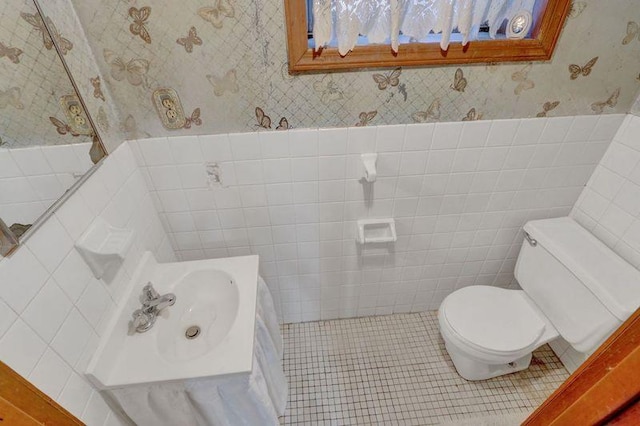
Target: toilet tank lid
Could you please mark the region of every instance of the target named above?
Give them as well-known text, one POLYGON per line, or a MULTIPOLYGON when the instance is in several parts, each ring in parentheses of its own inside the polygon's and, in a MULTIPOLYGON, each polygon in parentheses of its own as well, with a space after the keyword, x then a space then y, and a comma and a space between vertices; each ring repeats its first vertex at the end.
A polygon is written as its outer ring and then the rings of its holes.
POLYGON ((525 224, 524 229, 531 237, 537 240, 539 244, 569 269, 601 302, 612 314, 622 321, 626 320, 640 305, 640 272, 624 260, 593 235, 568 216, 559 218, 531 221, 525 224))

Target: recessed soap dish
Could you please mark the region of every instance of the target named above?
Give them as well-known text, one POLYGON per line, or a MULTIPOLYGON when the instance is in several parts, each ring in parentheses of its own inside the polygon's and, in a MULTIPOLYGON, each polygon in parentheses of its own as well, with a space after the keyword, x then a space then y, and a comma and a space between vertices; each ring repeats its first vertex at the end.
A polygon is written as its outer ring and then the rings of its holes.
POLYGON ((390 218, 391 219, 373 219, 359 220, 357 221, 358 231, 358 235, 357 239, 359 244, 378 243, 385 243, 397 241, 397 237, 394 219, 390 218))
POLYGON ((76 248, 92 271, 96 278, 102 278, 108 270, 120 264, 124 259, 127 252, 131 246, 133 241, 133 231, 110 226, 105 221, 98 217, 76 243, 76 248))

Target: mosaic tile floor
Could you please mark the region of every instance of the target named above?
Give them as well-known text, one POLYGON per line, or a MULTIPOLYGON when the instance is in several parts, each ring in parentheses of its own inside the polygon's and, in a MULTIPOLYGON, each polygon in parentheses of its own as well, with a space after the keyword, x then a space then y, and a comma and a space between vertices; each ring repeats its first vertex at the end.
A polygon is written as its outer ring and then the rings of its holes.
POLYGON ((289 381, 290 392, 287 409, 280 421, 283 425, 432 425, 488 416, 525 416, 539 405, 569 375, 547 344, 536 351, 529 370, 480 382, 468 382, 457 375, 440 336, 435 311, 415 314, 403 314, 283 325, 284 349, 284 369, 289 381))

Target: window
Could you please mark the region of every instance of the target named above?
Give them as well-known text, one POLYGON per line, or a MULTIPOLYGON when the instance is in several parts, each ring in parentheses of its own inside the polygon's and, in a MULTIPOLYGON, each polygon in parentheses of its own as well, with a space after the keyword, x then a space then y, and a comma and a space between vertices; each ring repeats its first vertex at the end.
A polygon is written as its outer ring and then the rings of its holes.
POLYGON ((307 11, 311 6, 313 0, 285 0, 285 13, 287 26, 289 73, 317 72, 363 68, 479 63, 511 62, 522 61, 541 61, 550 59, 572 0, 537 0, 536 5, 538 19, 534 20, 530 38, 516 40, 503 38, 491 39, 482 36, 464 46, 454 36, 447 50, 441 50, 436 36, 427 40, 400 44, 397 53, 392 50, 390 44, 370 44, 358 45, 344 57, 340 55, 337 48, 331 45, 314 51, 314 41, 310 36, 312 32, 312 19, 307 19, 307 11))

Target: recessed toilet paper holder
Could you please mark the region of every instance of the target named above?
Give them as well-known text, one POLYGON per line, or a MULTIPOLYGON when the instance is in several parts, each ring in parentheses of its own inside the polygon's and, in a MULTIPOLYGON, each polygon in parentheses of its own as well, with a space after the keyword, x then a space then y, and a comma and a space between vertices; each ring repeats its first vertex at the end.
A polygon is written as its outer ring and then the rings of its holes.
POLYGON ((391 219, 374 219, 358 220, 357 223, 358 228, 357 239, 359 244, 378 243, 385 243, 397 241, 397 237, 394 219, 390 218, 391 219))

